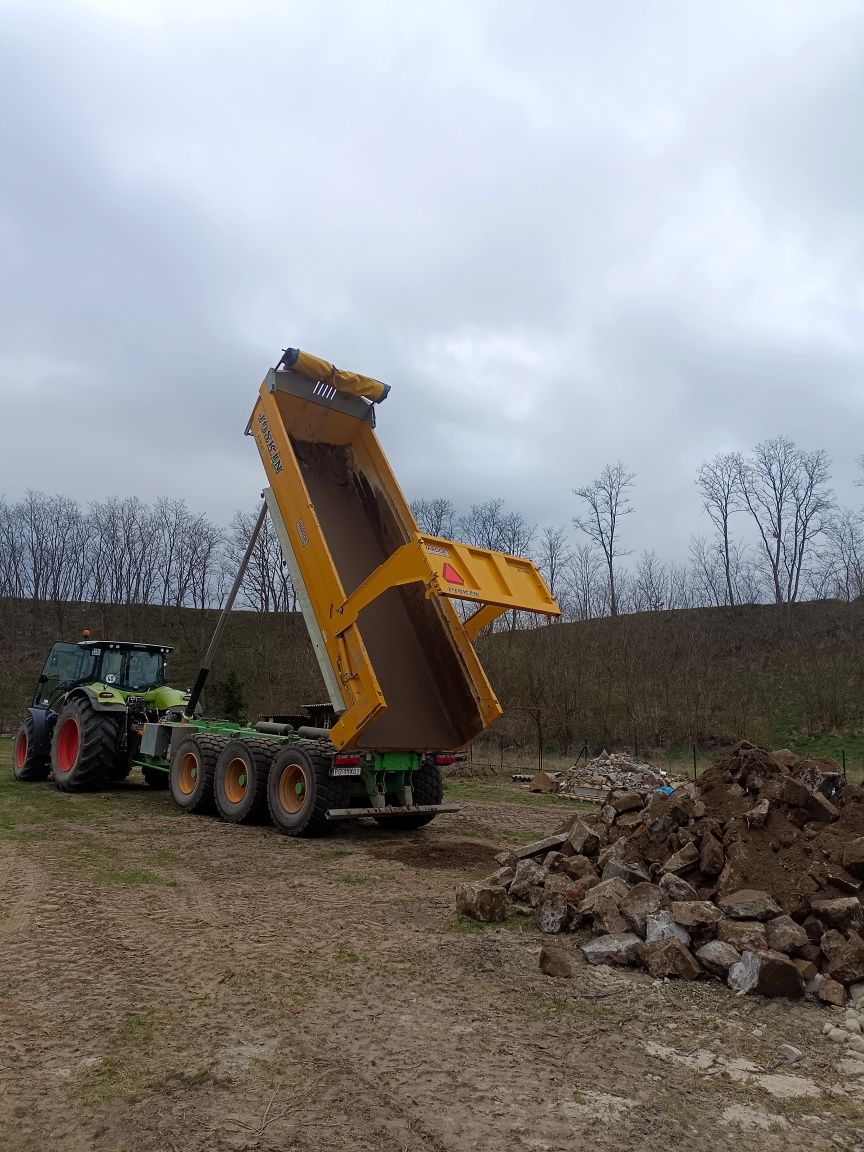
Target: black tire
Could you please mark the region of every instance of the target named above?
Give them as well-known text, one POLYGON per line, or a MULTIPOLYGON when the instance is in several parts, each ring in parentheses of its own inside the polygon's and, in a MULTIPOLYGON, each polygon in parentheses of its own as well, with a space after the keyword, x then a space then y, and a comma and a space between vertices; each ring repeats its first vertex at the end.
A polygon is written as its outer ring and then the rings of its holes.
POLYGON ((211 813, 214 809, 213 780, 216 763, 227 739, 199 733, 186 738, 177 747, 172 754, 169 775, 169 787, 175 804, 184 811, 195 814, 211 813))
POLYGON ((311 837, 325 835, 333 827, 326 817, 328 809, 346 808, 350 806, 351 778, 329 776, 334 748, 314 741, 300 741, 288 745, 283 745, 273 758, 268 778, 267 801, 272 820, 280 832, 291 837, 311 837))
POLYGON ((105 785, 116 762, 120 735, 120 725, 117 714, 105 713, 94 710, 87 699, 78 697, 68 701, 60 711, 53 730, 51 752, 51 767, 56 787, 61 791, 74 792, 96 789, 105 785))
POLYGON ((15 778, 22 782, 34 782, 46 780, 50 773, 50 763, 48 755, 35 753, 35 728, 32 716, 27 714, 17 733, 13 749, 13 773, 15 778))
MULTIPOLYGON (((439 766, 427 760, 423 762, 419 770, 413 774, 412 789, 414 802, 419 805, 441 804, 443 800, 443 776, 439 766)), ((405 813, 407 814, 375 817, 377 823, 384 828, 395 830, 411 830, 423 827, 435 819, 436 813, 405 813)))
POLYGON ((148 767, 142 767, 141 771, 145 782, 148 787, 154 790, 167 790, 169 787, 169 772, 161 769, 148 767))
POLYGON ((226 743, 216 764, 214 778, 214 795, 217 811, 223 821, 237 824, 254 822, 266 816, 268 777, 272 760, 278 745, 271 741, 256 739, 233 739, 226 743))

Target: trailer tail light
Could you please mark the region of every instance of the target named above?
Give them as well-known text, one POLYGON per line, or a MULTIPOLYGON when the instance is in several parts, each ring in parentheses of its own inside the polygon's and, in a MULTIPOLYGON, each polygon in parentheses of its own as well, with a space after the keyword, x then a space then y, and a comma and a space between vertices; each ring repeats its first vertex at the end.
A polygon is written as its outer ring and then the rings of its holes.
POLYGON ((359 766, 361 762, 360 756, 352 754, 335 754, 332 759, 332 763, 336 766, 359 766))
POLYGON ((361 757, 356 754, 336 754, 332 757, 330 775, 333 776, 359 776, 361 773, 361 757))
POLYGON ((434 761, 437 766, 450 766, 457 762, 458 758, 454 755, 449 755, 439 754, 441 755, 436 755, 434 761))

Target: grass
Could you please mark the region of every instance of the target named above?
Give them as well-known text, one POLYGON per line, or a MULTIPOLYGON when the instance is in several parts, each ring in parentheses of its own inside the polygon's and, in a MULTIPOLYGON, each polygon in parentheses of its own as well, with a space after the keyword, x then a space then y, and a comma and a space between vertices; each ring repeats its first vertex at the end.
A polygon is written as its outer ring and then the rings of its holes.
POLYGON ((359 962, 360 958, 359 954, 343 943, 339 943, 336 952, 336 958, 338 962, 345 964, 355 964, 359 962))
POLYGON ((80 1091, 83 1102, 88 1105, 103 1104, 122 1099, 131 1102, 144 1098, 153 1086, 150 1059, 154 1051, 157 1022, 154 1010, 127 1013, 122 1017, 108 1045, 108 1052, 99 1065, 85 1078, 80 1091))
POLYGON ((348 885, 361 885, 373 882, 373 876, 363 875, 355 873, 343 873, 333 876, 336 882, 348 885))
POLYGON ((497 922, 489 922, 477 921, 467 916, 459 914, 453 917, 449 923, 450 930, 462 934, 478 934, 489 930, 502 929, 519 932, 535 932, 535 927, 532 918, 527 917, 523 914, 508 909, 505 920, 497 922))
POLYGON ((534 794, 525 791, 518 782, 500 778, 482 779, 451 778, 445 779, 445 798, 449 800, 470 800, 495 803, 518 803, 533 806, 548 806, 571 810, 576 810, 593 807, 592 805, 568 797, 556 795, 534 794))

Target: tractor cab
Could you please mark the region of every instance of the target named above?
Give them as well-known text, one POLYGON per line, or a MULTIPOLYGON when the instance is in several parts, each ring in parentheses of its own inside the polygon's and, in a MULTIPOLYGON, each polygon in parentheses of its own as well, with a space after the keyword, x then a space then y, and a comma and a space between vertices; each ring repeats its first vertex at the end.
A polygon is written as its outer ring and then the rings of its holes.
POLYGON ((86 640, 78 643, 56 643, 50 652, 37 685, 33 703, 33 707, 50 708, 77 686, 96 683, 104 684, 121 693, 145 693, 165 685, 165 658, 172 649, 166 646, 126 642, 86 640))

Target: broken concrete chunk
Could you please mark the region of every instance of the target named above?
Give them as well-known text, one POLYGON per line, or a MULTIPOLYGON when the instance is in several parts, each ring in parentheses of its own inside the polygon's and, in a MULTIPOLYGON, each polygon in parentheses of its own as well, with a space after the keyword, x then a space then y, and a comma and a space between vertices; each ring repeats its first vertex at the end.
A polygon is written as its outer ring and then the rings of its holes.
POLYGON ((670 856, 660 869, 662 874, 683 872, 693 867, 699 860, 699 853, 694 843, 687 843, 677 852, 670 856))
POLYGON ((574 821, 568 839, 577 854, 588 856, 596 855, 599 850, 600 842, 596 832, 581 819, 577 817, 574 821))
POLYGON ((699 931, 713 926, 723 919, 723 913, 710 901, 676 901, 671 904, 669 910, 676 923, 690 930, 699 931))
POLYGON ((564 930, 567 923, 569 908, 566 894, 561 891, 551 891, 545 890, 537 906, 537 921, 540 931, 547 934, 557 934, 564 930))
POLYGON ((864 879, 864 837, 860 837, 851 841, 844 847, 842 863, 844 868, 854 876, 860 879, 864 879))
POLYGON ((626 921, 619 910, 618 904, 612 899, 607 897, 602 897, 593 903, 591 915, 593 921, 604 933, 617 934, 628 932, 628 926, 626 921))
POLYGON ((708 833, 703 836, 700 851, 700 870, 707 876, 715 876, 721 873, 725 864, 725 856, 722 845, 712 834, 708 833))
POLYGON ((714 940, 705 944, 696 951, 696 956, 704 967, 711 973, 725 978, 729 968, 740 961, 740 954, 731 944, 718 940, 714 940))
POLYGON ((515 899, 528 900, 533 888, 542 887, 548 874, 547 869, 532 859, 525 859, 519 861, 516 867, 514 877, 510 885, 510 895, 515 899))
POLYGON ((801 974, 789 958, 775 952, 748 952, 743 953, 740 961, 730 967, 727 978, 728 984, 733 991, 740 993, 754 993, 767 997, 801 998, 804 990, 801 974))
POLYGON ((768 946, 766 925, 758 921, 744 921, 722 920, 717 925, 717 940, 730 944, 739 951, 755 951, 766 950, 768 946))
POLYGON ((653 977, 658 978, 677 976, 687 980, 695 980, 701 975, 702 969, 700 964, 680 941, 675 939, 662 939, 642 944, 639 951, 640 957, 646 968, 653 977))
POLYGON ((615 809, 617 813, 622 813, 641 808, 644 800, 644 794, 631 790, 629 791, 623 791, 613 792, 609 798, 608 803, 615 809))
POLYGON ((792 962, 799 971, 805 983, 805 985, 814 980, 818 973, 818 969, 814 963, 808 960, 802 958, 792 957, 792 962))
POLYGON ((642 943, 634 933, 624 933, 599 936, 583 945, 582 950, 586 960, 593 965, 603 964, 623 966, 630 966, 636 964, 639 959, 639 948, 642 943))
POLYGON ((676 939, 686 947, 690 946, 690 935, 683 927, 676 923, 671 913, 666 910, 661 910, 648 916, 646 920, 646 942, 669 939, 676 939))
POLYGON ((666 907, 667 898, 663 892, 658 886, 648 883, 640 883, 632 887, 620 903, 620 910, 631 930, 644 938, 646 930, 646 922, 648 916, 666 907))
POLYGON ((459 913, 480 922, 503 922, 506 917, 506 893, 504 888, 499 885, 481 881, 480 883, 458 885, 456 892, 456 906, 459 913))
POLYGON ((795 779, 787 776, 782 779, 776 790, 777 799, 783 804, 787 806, 806 808, 810 797, 810 792, 806 785, 795 779))
POLYGON ((562 947, 552 944, 545 944, 540 948, 539 961, 539 967, 544 974, 558 978, 567 978, 572 975, 573 965, 570 953, 562 947))
POLYGON ((810 820, 825 822, 836 820, 839 815, 839 811, 825 796, 818 792, 812 794, 809 798, 807 806, 807 814, 810 820))
POLYGON ((722 897, 718 901, 720 908, 730 917, 736 919, 747 919, 766 920, 770 917, 778 915, 781 911, 780 907, 767 892, 751 889, 742 889, 722 897))
POLYGON ((804 946, 808 943, 807 932, 788 915, 782 915, 767 922, 767 935, 768 945, 771 949, 788 954, 792 953, 798 948, 804 946))
POLYGON ((604 868, 602 875, 603 880, 611 879, 617 877, 629 885, 642 883, 648 881, 648 876, 643 867, 637 864, 617 859, 611 859, 604 868))
POLYGON ((828 970, 829 976, 845 985, 852 984, 864 980, 864 941, 856 931, 850 931, 848 939, 835 955, 833 959, 829 959, 828 970))
POLYGON ((810 901, 811 911, 823 922, 835 928, 843 929, 857 926, 862 920, 862 906, 860 900, 854 896, 848 896, 830 900, 819 899, 810 901))
POLYGON ((817 994, 819 999, 824 1002, 833 1005, 841 1007, 845 1004, 847 998, 847 994, 843 984, 832 978, 825 978, 819 984, 817 994))
POLYGON ((660 888, 670 901, 699 901, 699 895, 694 887, 681 877, 673 873, 667 873, 661 877, 659 884, 660 888))
POLYGON ((822 936, 820 940, 820 947, 829 964, 836 958, 845 946, 846 942, 846 938, 843 933, 836 929, 828 929, 822 936))
POLYGON ((519 860, 525 859, 537 856, 558 848, 567 841, 568 837, 562 832, 528 844, 514 851, 513 855, 519 860))
POLYGON ((751 809, 745 813, 745 818, 748 824, 752 828, 759 828, 763 827, 770 811, 770 804, 767 798, 761 800, 751 809))
POLYGON ((580 912, 592 914, 594 903, 604 899, 610 899, 619 906, 629 890, 627 884, 619 878, 604 880, 593 886, 588 893, 580 906, 580 912))
POLYGON ((585 855, 573 855, 568 857, 563 856, 556 866, 573 880, 580 880, 584 878, 596 878, 597 874, 592 862, 585 855))

